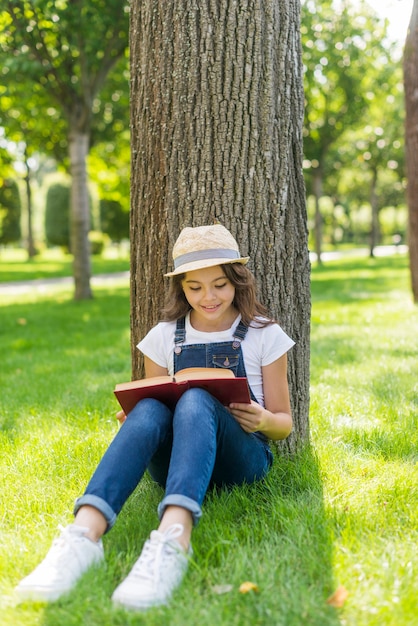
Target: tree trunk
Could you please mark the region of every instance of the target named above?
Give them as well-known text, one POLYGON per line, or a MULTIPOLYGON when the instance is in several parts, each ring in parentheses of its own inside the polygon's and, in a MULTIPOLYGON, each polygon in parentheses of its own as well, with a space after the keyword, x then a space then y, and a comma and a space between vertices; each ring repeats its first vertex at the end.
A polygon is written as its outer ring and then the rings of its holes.
POLYGON ((372 173, 372 180, 370 193, 371 215, 370 247, 370 257, 373 258, 374 256, 374 250, 379 240, 380 233, 379 220, 379 212, 377 192, 377 169, 374 169, 372 173))
POLYGON ((320 265, 322 264, 322 215, 320 209, 320 200, 322 196, 322 190, 323 186, 322 181, 322 171, 316 170, 313 177, 313 188, 315 203, 315 250, 317 263, 320 265))
POLYGON ((26 188, 27 210, 27 226, 28 230, 27 235, 27 248, 28 258, 31 259, 35 257, 37 252, 36 251, 33 232, 32 197, 30 170, 28 159, 26 152, 25 151, 25 165, 26 171, 25 182, 26 188))
POLYGON ((407 179, 407 195, 409 219, 409 249, 411 280, 414 301, 418 304, 418 0, 414 0, 413 8, 404 51, 404 82, 406 113, 405 132, 407 179))
POLYGON ((70 168, 72 181, 71 188, 70 231, 71 250, 73 257, 73 269, 75 292, 74 299, 92 299, 92 293, 90 285, 91 272, 90 261, 90 247, 88 237, 90 226, 89 203, 87 181, 86 160, 89 148, 89 134, 75 129, 70 132, 69 141, 70 168))
POLYGON ((302 140, 303 96, 299 14, 300 0, 256 0, 197 3, 192 0, 133 0, 131 7, 131 120, 132 140, 131 235, 131 322, 133 378, 143 374, 142 361, 136 347, 137 342, 157 321, 167 283, 162 274, 172 267, 170 252, 181 228, 219 221, 236 235, 242 253, 251 257, 250 265, 260 286, 260 298, 297 343, 289 356, 289 378, 295 429, 283 445, 292 452, 308 439, 309 383, 310 271, 307 241, 305 194, 302 172, 302 140))

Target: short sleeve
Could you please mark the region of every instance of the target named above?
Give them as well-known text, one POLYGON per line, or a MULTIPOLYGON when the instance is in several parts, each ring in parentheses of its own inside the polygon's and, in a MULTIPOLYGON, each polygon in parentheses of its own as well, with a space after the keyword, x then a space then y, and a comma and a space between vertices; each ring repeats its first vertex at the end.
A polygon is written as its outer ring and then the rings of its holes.
POLYGON ((137 344, 137 348, 146 356, 158 365, 165 368, 170 372, 172 369, 172 359, 174 340, 175 323, 165 322, 160 322, 148 332, 146 336, 137 344))
POLYGON ((296 344, 283 330, 277 323, 266 326, 263 330, 261 362, 263 366, 268 365, 281 357, 291 349, 296 344))

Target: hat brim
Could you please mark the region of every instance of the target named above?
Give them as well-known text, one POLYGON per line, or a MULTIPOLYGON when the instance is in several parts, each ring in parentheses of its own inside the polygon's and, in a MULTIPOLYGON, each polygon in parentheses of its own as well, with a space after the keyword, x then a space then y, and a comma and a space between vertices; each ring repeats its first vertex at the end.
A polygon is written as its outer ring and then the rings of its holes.
POLYGON ((214 266, 221 265, 236 263, 245 264, 249 261, 249 257, 240 257, 242 258, 228 259, 222 258, 204 259, 184 264, 175 269, 174 271, 164 274, 165 277, 171 277, 176 275, 183 274, 196 270, 214 266))

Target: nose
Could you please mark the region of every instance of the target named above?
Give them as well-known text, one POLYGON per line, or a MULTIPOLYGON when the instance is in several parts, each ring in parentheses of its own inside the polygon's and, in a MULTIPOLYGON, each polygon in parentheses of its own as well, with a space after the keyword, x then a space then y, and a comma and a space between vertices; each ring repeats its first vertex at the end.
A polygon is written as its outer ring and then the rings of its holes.
POLYGON ((209 301, 207 302, 212 301, 215 299, 216 299, 216 295, 215 291, 209 288, 205 291, 203 299, 204 302, 209 301))

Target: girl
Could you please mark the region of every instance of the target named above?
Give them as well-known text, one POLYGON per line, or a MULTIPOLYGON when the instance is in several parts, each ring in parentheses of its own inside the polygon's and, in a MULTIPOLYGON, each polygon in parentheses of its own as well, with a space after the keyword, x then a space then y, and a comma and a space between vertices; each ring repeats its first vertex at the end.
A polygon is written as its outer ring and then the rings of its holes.
POLYGON ((137 346, 144 353, 146 377, 171 374, 187 367, 220 367, 232 369, 236 375, 248 377, 252 404, 235 404, 225 407, 203 389, 191 389, 184 393, 173 412, 156 399, 142 399, 127 417, 120 411, 117 416, 122 425, 95 472, 83 496, 76 501, 74 523, 64 529, 41 564, 17 586, 19 597, 48 601, 55 600, 72 588, 87 568, 103 560, 102 535, 112 528, 119 512, 147 469, 155 481, 165 488, 164 496, 158 508, 159 528, 153 531, 133 569, 111 596, 115 604, 139 610, 166 603, 183 578, 192 550, 190 541, 193 527, 201 517, 201 505, 208 490, 213 486, 228 486, 254 482, 265 477, 271 466, 273 457, 267 441, 282 439, 289 435, 292 425, 287 376, 287 352, 294 343, 268 315, 257 299, 254 277, 246 267, 248 257, 241 257, 237 243, 228 230, 219 224, 183 229, 173 249, 174 270, 168 274, 171 282, 164 310, 164 321, 156 325, 137 346))

